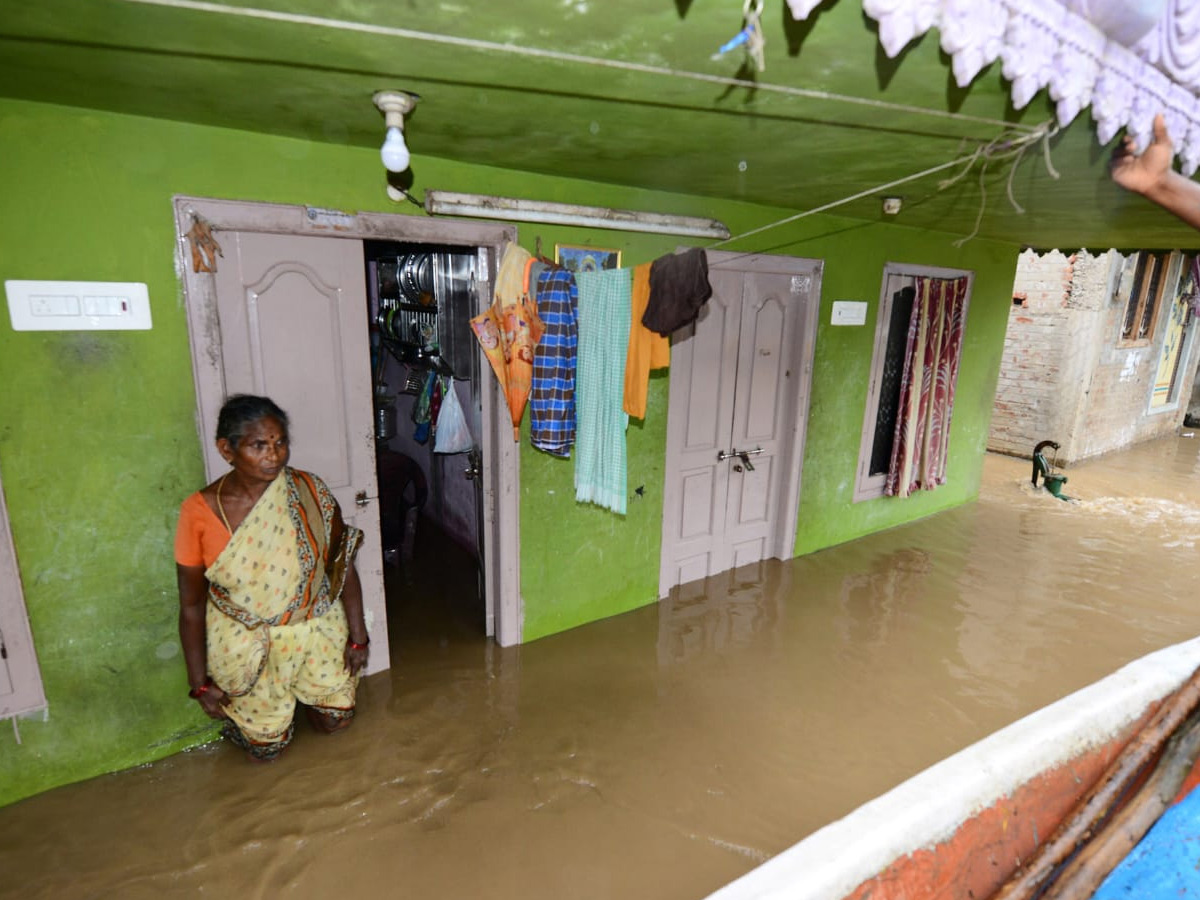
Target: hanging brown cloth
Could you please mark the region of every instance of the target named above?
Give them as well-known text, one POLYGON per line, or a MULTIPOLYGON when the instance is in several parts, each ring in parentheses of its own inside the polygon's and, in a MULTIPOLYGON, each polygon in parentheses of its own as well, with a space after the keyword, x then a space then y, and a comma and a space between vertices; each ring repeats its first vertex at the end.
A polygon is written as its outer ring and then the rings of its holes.
POLYGON ((702 248, 692 248, 678 254, 669 254, 654 261, 651 266, 649 303, 641 321, 644 326, 662 335, 668 335, 697 318, 700 309, 713 293, 708 278, 708 265, 706 253, 702 248))

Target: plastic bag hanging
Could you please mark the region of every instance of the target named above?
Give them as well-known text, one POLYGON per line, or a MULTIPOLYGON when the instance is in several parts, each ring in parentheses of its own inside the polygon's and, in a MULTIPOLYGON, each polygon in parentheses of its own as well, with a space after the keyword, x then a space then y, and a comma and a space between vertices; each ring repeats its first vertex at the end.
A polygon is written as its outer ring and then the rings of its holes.
POLYGON ((473 447, 473 439, 453 383, 450 379, 445 379, 443 389, 444 395, 437 421, 434 452, 441 454, 452 454, 466 452, 473 447))

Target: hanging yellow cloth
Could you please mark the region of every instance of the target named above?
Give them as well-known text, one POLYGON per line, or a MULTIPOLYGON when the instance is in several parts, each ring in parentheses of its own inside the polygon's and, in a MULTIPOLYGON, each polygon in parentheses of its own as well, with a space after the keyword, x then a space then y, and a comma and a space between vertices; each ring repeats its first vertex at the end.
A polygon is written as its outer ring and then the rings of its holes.
POLYGON ((668 367, 670 363, 670 339, 645 327, 641 321, 648 304, 650 293, 650 273, 652 262, 634 267, 633 274, 631 324, 628 346, 624 386, 623 410, 630 416, 641 419, 645 419, 649 374, 650 370, 668 367))

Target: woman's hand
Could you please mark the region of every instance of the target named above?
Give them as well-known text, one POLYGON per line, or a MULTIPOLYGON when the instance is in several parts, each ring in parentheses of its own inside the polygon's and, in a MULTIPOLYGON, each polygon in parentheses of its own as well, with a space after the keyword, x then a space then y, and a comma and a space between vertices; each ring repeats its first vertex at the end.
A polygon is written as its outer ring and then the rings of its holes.
POLYGON ((220 720, 229 719, 225 709, 230 703, 230 698, 224 691, 215 684, 210 682, 205 690, 196 697, 205 713, 211 718, 220 720))
POLYGON ((348 638, 344 653, 344 664, 351 676, 359 674, 365 667, 369 654, 369 645, 365 642, 359 643, 348 638))

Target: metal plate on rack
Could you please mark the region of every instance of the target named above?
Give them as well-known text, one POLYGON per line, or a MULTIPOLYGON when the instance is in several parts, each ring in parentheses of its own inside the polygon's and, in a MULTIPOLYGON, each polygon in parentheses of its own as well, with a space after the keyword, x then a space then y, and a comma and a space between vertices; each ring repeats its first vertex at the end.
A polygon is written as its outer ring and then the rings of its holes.
POLYGON ((433 278, 431 256, 427 253, 407 255, 400 266, 398 278, 402 298, 409 303, 427 305, 433 301, 433 278))

